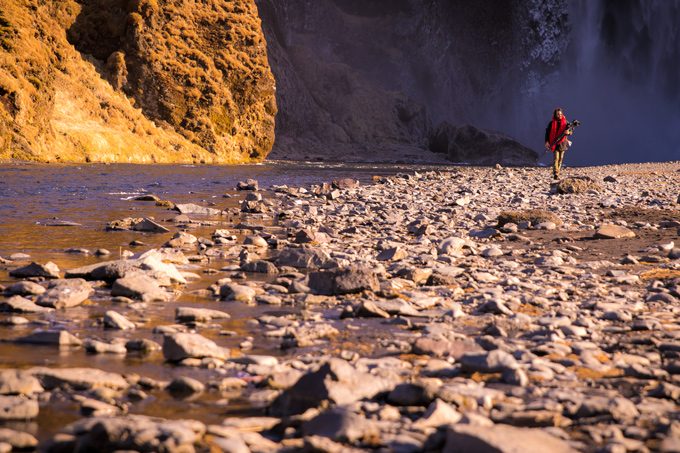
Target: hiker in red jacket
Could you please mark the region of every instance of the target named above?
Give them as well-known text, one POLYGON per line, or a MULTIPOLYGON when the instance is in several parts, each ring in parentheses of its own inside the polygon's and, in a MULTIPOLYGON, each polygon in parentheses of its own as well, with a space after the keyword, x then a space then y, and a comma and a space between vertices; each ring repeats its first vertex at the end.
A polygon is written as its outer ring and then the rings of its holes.
POLYGON ((545 148, 553 152, 553 178, 558 179, 563 160, 564 154, 570 144, 567 136, 571 135, 572 131, 567 129, 567 120, 561 108, 556 108, 553 113, 553 117, 546 128, 545 135, 545 148))

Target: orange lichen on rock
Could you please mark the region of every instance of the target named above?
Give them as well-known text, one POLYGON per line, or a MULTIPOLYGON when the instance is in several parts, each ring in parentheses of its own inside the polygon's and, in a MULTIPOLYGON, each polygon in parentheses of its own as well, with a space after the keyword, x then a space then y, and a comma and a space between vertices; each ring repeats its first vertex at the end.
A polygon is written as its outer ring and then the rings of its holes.
POLYGON ((153 163, 203 162, 210 163, 237 163, 263 160, 273 145, 276 108, 274 79, 268 66, 266 48, 254 0, 212 1, 101 0, 87 1, 34 2, 27 0, 0 0, 0 158, 42 161, 79 162, 87 161, 153 163))

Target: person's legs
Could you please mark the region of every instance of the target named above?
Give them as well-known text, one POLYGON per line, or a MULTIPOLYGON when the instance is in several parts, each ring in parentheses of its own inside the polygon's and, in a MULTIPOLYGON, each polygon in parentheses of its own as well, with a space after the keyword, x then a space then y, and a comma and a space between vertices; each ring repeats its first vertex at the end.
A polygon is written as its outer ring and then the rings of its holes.
POLYGON ((562 163, 563 155, 563 151, 558 148, 554 151, 553 156, 553 178, 556 179, 559 177, 559 174, 562 163))

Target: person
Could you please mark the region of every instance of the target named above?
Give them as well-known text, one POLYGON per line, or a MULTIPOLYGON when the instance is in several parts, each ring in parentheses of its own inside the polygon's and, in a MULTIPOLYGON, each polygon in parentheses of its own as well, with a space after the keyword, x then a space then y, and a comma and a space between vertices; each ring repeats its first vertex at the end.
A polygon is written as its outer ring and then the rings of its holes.
POLYGON ((570 144, 567 136, 571 135, 572 131, 567 129, 567 120, 561 108, 556 108, 553 113, 553 116, 546 129, 545 134, 545 148, 553 152, 553 178, 558 180, 565 152, 570 144))

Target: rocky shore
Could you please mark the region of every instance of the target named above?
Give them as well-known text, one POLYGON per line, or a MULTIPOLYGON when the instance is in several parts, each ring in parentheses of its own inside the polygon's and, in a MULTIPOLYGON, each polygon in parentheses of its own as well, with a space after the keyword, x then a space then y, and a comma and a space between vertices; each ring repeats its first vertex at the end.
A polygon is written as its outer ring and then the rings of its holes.
POLYGON ((548 168, 448 168, 444 171, 375 176, 371 185, 347 178, 308 187, 259 187, 258 181, 245 181, 226 193, 224 203, 175 203, 149 194, 132 201, 136 216, 102 224, 102 229, 132 231, 140 237, 125 251, 72 248, 63 252, 90 257, 84 266, 62 269, 52 261, 36 262, 19 251, 0 258, 0 338, 19 353, 39 347, 57 356, 63 351, 84 351, 93 358, 89 367, 21 366, 0 369, 0 450, 185 452, 190 451, 270 452, 277 451, 339 452, 343 451, 617 452, 680 452, 680 162, 567 169, 567 178, 551 182, 548 168), (166 371, 163 379, 125 370, 127 361, 156 362, 166 371), (58 407, 76 407, 46 439, 44 412, 58 418, 58 407), (165 415, 156 409, 167 398, 183 402, 188 410, 165 415), (97 357, 126 357, 119 369, 97 366, 97 357), (233 319, 242 307, 252 307, 254 315, 232 331, 233 319))

